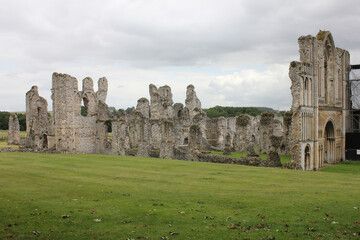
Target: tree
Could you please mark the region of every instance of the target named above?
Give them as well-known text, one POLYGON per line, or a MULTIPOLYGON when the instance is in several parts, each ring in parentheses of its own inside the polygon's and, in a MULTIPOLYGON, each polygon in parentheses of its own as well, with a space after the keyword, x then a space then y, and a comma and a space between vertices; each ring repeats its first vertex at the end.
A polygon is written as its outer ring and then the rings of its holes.
POLYGON ((87 116, 87 108, 85 106, 81 106, 81 115, 83 116, 87 116))
MULTIPOLYGON (((9 112, 1 112, 0 110, 0 129, 3 130, 8 130, 8 126, 9 118, 11 113, 9 112)), ((19 122, 20 127, 20 131, 26 131, 26 114, 24 113, 17 113, 17 115, 19 122)))
POLYGON ((9 112, 0 112, 0 129, 3 130, 8 130, 8 125, 10 114, 9 112))
MULTIPOLYGON (((222 116, 225 117, 234 117, 245 114, 253 116, 255 116, 259 115, 264 111, 259 108, 255 107, 230 107, 216 106, 208 109, 203 109, 206 113, 209 118, 214 118, 222 116)), ((265 108, 268 109, 270 108, 265 108)))
POLYGON ((129 107, 124 111, 128 114, 129 114, 136 108, 134 107, 129 108, 131 107, 129 107))

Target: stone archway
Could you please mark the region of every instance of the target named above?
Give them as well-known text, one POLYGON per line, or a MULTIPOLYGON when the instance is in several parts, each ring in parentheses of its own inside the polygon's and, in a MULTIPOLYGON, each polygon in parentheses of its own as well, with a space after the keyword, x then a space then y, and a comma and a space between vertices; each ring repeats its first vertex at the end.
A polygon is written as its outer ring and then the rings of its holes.
POLYGON ((41 145, 42 143, 41 148, 43 149, 47 149, 48 147, 48 142, 47 135, 45 134, 43 134, 41 138, 41 142, 42 140, 41 145))
POLYGON ((325 140, 324 144, 325 148, 324 161, 326 163, 334 163, 335 161, 335 135, 334 126, 332 122, 330 121, 328 121, 325 128, 324 136, 325 140))

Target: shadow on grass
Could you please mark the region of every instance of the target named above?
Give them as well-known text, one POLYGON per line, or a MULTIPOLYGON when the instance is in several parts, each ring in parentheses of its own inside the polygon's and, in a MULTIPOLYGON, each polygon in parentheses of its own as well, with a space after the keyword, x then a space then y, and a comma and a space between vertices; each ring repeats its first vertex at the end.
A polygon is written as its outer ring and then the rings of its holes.
POLYGON ((340 173, 359 174, 360 174, 360 161, 345 161, 338 164, 332 165, 327 165, 327 167, 321 170, 321 172, 325 172, 340 173))
MULTIPOLYGON (((288 162, 291 162, 291 156, 285 155, 280 155, 281 163, 284 164, 288 162)), ((238 158, 242 157, 247 156, 247 153, 231 152, 231 156, 230 157, 238 158)), ((216 155, 223 155, 223 152, 219 151, 211 151, 211 154, 216 155)), ((259 157, 265 160, 265 158, 266 160, 268 155, 266 154, 259 154, 259 157)))

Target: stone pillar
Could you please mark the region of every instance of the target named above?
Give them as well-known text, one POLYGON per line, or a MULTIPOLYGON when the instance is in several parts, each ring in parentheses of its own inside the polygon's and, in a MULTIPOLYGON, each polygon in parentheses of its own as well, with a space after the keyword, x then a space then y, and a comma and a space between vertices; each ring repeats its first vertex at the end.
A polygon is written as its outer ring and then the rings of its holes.
POLYGON ((9 118, 9 122, 8 127, 9 127, 8 132, 8 145, 20 145, 20 128, 18 119, 16 114, 11 114, 9 118))
POLYGON ((190 117, 192 118, 201 111, 201 103, 199 99, 198 99, 195 91, 195 87, 193 85, 189 85, 187 88, 186 94, 186 98, 185 102, 186 106, 189 110, 190 117))
POLYGON ((137 105, 136 110, 140 112, 145 119, 149 119, 149 100, 145 98, 140 98, 137 103, 137 105))
POLYGON ((52 95, 53 103, 53 113, 55 121, 55 128, 54 126, 55 134, 56 150, 62 152, 76 152, 76 141, 75 143, 76 135, 75 116, 81 113, 76 114, 73 106, 75 102, 75 98, 78 91, 78 83, 77 79, 71 76, 66 74, 54 73, 52 81, 53 81, 52 95))
POLYGON ((155 85, 151 84, 149 86, 150 99, 151 105, 150 103, 151 119, 157 120, 155 119, 167 119, 172 117, 173 115, 173 106, 172 108, 173 103, 171 89, 170 87, 166 85, 161 87, 160 86, 158 90, 155 85))
POLYGON ((32 148, 47 148, 47 137, 49 134, 50 127, 47 109, 47 101, 43 97, 39 96, 38 90, 38 86, 33 86, 30 91, 26 92, 26 125, 27 137, 26 146, 32 148))
POLYGON ((174 152, 174 134, 173 132, 174 126, 172 121, 166 121, 168 120, 164 121, 163 121, 161 125, 161 137, 160 154, 160 158, 173 158, 174 152))
POLYGON ((201 145, 202 135, 200 126, 196 125, 192 125, 190 128, 189 149, 190 148, 192 150, 199 150, 199 149, 201 145))
POLYGON ((105 103, 107 97, 108 87, 108 80, 104 77, 103 77, 98 80, 98 91, 96 93, 97 99, 105 103))

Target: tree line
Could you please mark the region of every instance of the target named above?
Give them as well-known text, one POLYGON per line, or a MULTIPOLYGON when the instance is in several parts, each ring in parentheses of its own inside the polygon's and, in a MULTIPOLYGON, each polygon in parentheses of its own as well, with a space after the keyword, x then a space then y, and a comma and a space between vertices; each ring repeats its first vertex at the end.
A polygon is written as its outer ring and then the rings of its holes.
MULTIPOLYGON (((0 130, 8 130, 8 126, 9 118, 11 113, 9 112, 4 111, 0 111, 0 130)), ((17 115, 19 122, 20 127, 20 131, 26 131, 26 114, 24 113, 17 113, 17 115)))
MULTIPOLYGON (((261 107, 230 107, 216 106, 211 108, 205 109, 203 109, 209 118, 224 117, 234 117, 245 114, 252 116, 256 116, 261 114, 263 112, 274 112, 276 111, 271 108, 261 107)), ((281 111, 280 114, 281 116, 281 111)))

